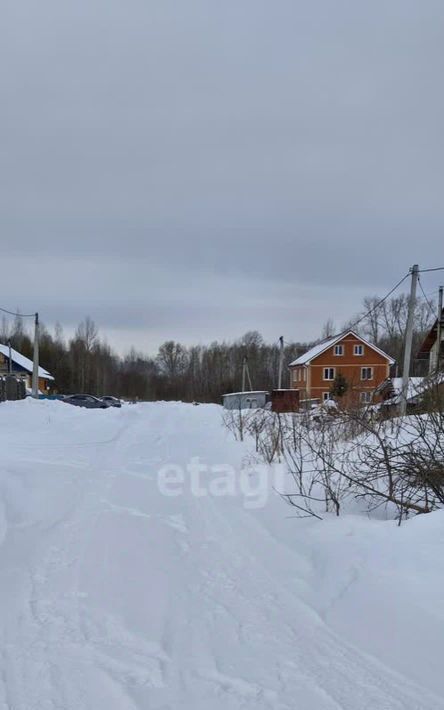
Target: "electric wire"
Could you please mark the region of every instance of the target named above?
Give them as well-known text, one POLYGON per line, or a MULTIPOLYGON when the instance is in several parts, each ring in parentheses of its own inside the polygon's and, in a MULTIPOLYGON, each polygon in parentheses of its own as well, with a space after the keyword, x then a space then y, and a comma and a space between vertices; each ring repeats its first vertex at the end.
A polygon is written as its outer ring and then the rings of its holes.
POLYGON ((1 307, 0 308, 0 312, 16 317, 29 318, 34 318, 36 314, 35 313, 29 314, 25 314, 13 312, 8 310, 1 307))
POLYGON ((421 280, 418 275, 418 283, 420 287, 420 289, 422 293, 426 303, 432 315, 435 316, 436 314, 435 309, 430 301, 427 296, 424 290, 422 285, 421 280))
POLYGON ((410 273, 406 273, 397 283, 386 295, 364 314, 357 320, 350 325, 346 330, 352 330, 360 323, 366 318, 377 310, 397 289, 410 275, 410 273))
MULTIPOLYGON (((353 329, 366 318, 378 309, 398 288, 410 275, 410 272, 404 275, 389 291, 385 296, 381 299, 371 308, 365 313, 347 327, 347 329, 342 331, 336 336, 330 336, 333 337, 337 337, 343 333, 353 329)), ((292 345, 288 341, 284 340, 284 345, 292 345)))
POLYGON ((444 271, 444 267, 434 267, 432 268, 420 269, 419 268, 418 273, 423 273, 439 271, 444 271))

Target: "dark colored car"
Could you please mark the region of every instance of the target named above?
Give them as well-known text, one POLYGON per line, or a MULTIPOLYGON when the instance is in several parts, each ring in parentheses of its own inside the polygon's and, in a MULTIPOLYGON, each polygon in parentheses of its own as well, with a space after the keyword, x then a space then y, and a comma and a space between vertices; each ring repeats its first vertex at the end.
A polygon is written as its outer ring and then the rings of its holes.
POLYGON ((92 395, 84 394, 75 394, 73 395, 69 395, 64 398, 63 402, 77 406, 94 409, 104 409, 109 408, 110 405, 103 401, 99 398, 92 395))
POLYGON ((119 409, 122 405, 121 402, 118 398, 111 396, 103 396, 101 399, 109 406, 114 407, 118 407, 119 409))

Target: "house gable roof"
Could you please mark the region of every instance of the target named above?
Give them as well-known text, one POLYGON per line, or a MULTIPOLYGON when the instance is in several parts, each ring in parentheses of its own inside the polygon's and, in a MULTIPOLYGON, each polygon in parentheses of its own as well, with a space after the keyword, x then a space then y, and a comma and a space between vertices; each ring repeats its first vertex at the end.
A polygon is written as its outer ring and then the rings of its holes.
POLYGON ((290 363, 289 367, 292 367, 300 365, 308 365, 313 360, 346 337, 352 335, 360 340, 364 344, 380 354, 388 360, 389 364, 393 364, 396 362, 393 358, 383 351, 352 330, 350 330, 322 341, 292 362, 290 363))
MULTIPOLYGON (((422 355, 429 353, 435 342, 437 338, 437 332, 438 318, 436 318, 435 322, 427 334, 418 352, 419 355, 424 354, 422 355)), ((441 318, 444 319, 444 309, 443 307, 441 318)))
MULTIPOLYGON (((13 362, 27 372, 32 373, 33 371, 33 363, 31 360, 12 348, 11 349, 11 358, 13 362)), ((40 367, 39 366, 38 373, 39 378, 50 380, 55 380, 44 368, 40 367)), ((0 344, 0 353, 9 359, 10 349, 9 351, 9 346, 0 344)))

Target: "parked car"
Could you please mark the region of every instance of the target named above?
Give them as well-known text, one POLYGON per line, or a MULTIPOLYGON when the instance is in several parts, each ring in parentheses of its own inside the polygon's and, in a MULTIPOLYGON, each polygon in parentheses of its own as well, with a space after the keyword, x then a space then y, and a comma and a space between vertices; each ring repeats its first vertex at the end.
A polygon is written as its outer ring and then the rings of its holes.
POLYGON ((94 409, 104 409, 109 408, 110 405, 99 398, 92 395, 84 394, 75 394, 66 396, 62 401, 69 404, 82 407, 94 409))
POLYGON ((121 401, 117 398, 113 396, 104 396, 101 398, 107 405, 112 407, 116 407, 120 408, 122 405, 121 401))

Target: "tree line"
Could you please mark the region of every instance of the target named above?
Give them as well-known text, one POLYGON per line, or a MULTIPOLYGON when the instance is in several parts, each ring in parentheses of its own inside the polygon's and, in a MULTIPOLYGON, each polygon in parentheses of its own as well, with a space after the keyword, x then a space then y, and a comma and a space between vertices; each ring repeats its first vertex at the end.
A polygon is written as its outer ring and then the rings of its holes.
MULTIPOLYGON (((90 317, 86 317, 78 326, 73 337, 66 338, 60 325, 56 325, 53 332, 41 325, 40 350, 40 364, 54 376, 57 391, 63 393, 89 393, 99 395, 110 394, 132 400, 171 400, 219 402, 223 393, 241 390, 242 361, 247 358, 253 390, 269 390, 277 386, 279 355, 278 339, 272 344, 266 343, 258 331, 250 331, 234 342, 216 341, 208 345, 186 346, 173 340, 163 342, 155 356, 149 356, 132 348, 124 357, 119 356, 100 335, 97 326, 90 317)), ((318 340, 313 342, 290 341, 285 343, 283 364, 288 364, 317 342, 358 323, 354 329, 397 360, 397 375, 402 375, 403 340, 407 318, 408 298, 402 294, 386 301, 380 305, 377 296, 364 299, 362 310, 351 321, 336 328, 332 320, 328 319, 318 340)), ((33 339, 22 318, 17 317, 11 322, 3 318, 0 329, 0 343, 11 343, 12 347, 31 359, 33 355, 33 339)), ((416 375, 425 374, 426 364, 415 357, 420 344, 435 318, 433 307, 426 300, 418 299, 416 306, 412 371, 416 375)), ((289 371, 284 365, 283 388, 289 386, 289 371)))

